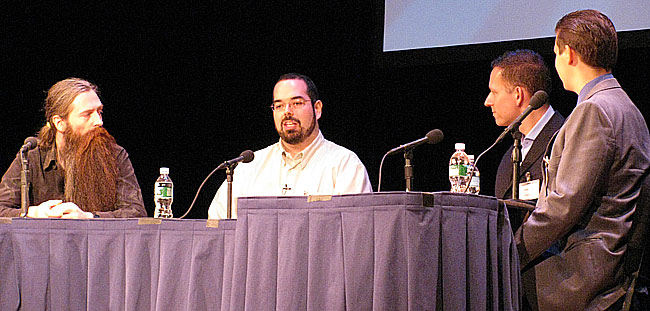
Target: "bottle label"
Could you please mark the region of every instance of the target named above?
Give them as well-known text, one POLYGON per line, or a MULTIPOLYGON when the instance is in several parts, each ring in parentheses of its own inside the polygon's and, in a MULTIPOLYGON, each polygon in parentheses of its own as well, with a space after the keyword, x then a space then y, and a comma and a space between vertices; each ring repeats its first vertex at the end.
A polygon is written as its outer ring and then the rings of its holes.
POLYGON ((467 174, 467 167, 464 165, 450 165, 449 168, 449 176, 466 176, 467 174))
POLYGON ((165 198, 173 198, 173 189, 171 184, 169 183, 157 183, 155 187, 155 193, 154 191, 155 196, 165 198))
POLYGON ((470 187, 477 188, 479 187, 480 183, 480 178, 477 176, 473 176, 471 179, 470 183, 470 187))

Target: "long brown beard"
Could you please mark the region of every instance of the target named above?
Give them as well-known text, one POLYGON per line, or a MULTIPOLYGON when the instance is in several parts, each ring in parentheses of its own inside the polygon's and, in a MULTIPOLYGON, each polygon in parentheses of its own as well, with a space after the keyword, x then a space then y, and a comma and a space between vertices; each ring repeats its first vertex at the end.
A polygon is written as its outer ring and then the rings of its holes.
POLYGON ((71 132, 65 133, 65 145, 62 151, 65 168, 65 190, 64 194, 65 200, 74 203, 86 212, 107 211, 114 211, 117 200, 117 192, 118 170, 115 149, 116 141, 104 128, 100 127, 82 135, 71 132))

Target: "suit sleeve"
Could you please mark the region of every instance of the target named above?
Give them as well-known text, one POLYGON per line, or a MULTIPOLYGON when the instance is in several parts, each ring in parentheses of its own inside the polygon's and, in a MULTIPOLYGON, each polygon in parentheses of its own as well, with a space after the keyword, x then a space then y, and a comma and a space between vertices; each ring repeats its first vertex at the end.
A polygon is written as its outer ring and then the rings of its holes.
POLYGON ((615 149, 612 124, 605 113, 595 103, 583 102, 577 106, 571 116, 565 124, 560 137, 555 142, 549 167, 549 177, 547 189, 542 189, 542 196, 538 202, 536 209, 518 231, 516 237, 522 268, 526 265, 530 259, 534 259, 550 247, 552 243, 565 235, 591 211, 590 207, 594 206, 594 200, 607 189, 601 189, 605 183, 603 179, 607 177, 615 149))

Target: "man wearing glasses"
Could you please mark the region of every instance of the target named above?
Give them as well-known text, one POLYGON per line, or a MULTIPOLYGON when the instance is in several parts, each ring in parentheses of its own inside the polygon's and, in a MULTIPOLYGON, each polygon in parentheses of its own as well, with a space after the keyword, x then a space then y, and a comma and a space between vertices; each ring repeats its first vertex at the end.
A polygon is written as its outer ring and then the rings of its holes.
MULTIPOLYGON (((243 196, 279 196, 334 195, 352 193, 373 192, 365 167, 355 153, 325 139, 319 129, 318 120, 321 116, 323 104, 319 99, 316 87, 311 79, 301 74, 291 73, 280 76, 273 91, 273 102, 271 106, 276 130, 281 138, 278 142, 261 150, 256 151, 253 162, 239 164, 233 177, 233 217, 236 218, 236 198, 243 196)), ((227 189, 225 180, 214 197, 208 211, 208 219, 226 219, 227 189)))

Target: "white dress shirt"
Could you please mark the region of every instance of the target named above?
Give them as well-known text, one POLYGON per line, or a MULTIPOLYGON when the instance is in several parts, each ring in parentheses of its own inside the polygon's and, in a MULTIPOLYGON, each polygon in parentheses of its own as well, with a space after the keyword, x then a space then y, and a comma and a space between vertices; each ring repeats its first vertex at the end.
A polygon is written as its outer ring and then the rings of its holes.
MULTIPOLYGON (((249 163, 242 163, 236 167, 233 177, 233 193, 232 216, 236 218, 236 202, 238 197, 251 196, 296 196, 319 195, 335 195, 353 193, 373 192, 365 167, 355 153, 343 147, 337 145, 325 139, 320 131, 318 137, 306 148, 293 157, 284 150, 280 141, 270 146, 255 152, 254 160, 249 163)), ((208 219, 225 219, 227 214, 227 185, 225 180, 215 195, 208 211, 208 219)))

